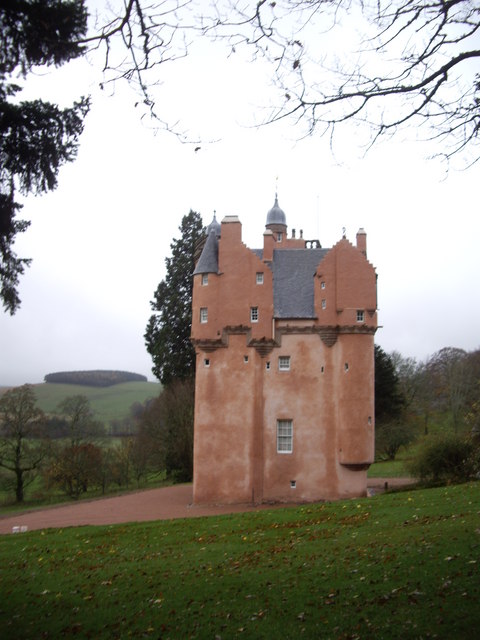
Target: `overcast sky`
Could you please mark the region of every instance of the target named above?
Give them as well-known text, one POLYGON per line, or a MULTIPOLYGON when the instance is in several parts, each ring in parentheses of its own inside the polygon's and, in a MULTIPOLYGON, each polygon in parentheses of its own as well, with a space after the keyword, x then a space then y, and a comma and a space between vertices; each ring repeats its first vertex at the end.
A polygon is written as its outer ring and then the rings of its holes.
POLYGON ((238 215, 243 226, 243 241, 251 248, 261 247, 267 212, 272 207, 278 183, 279 203, 286 213, 288 228, 303 229, 305 238, 319 238, 323 247, 330 247, 341 238, 343 226, 352 243, 360 226, 367 231, 368 257, 378 272, 379 329, 375 340, 387 351, 396 350, 422 360, 447 345, 472 350, 479 347, 480 297, 478 293, 480 217, 477 210, 478 168, 446 175, 440 162, 425 159, 436 150, 404 137, 378 146, 363 157, 352 129, 340 140, 333 158, 328 141, 315 136, 300 140, 301 131, 288 121, 255 130, 251 125, 269 93, 268 69, 199 48, 196 54, 165 70, 159 94, 166 118, 179 119, 203 140, 198 151, 167 133, 155 132, 134 106, 138 97, 125 87, 117 87, 114 95, 98 89, 100 74, 84 60, 76 61, 54 73, 28 79, 25 95, 52 99, 67 105, 84 93, 91 93, 93 101, 76 162, 61 169, 58 190, 44 196, 26 198, 22 216, 33 224, 16 242, 17 254, 34 259, 20 283, 21 309, 12 317, 0 311, 0 386, 42 382, 47 373, 66 370, 117 369, 133 371, 154 379, 143 339, 153 293, 165 273, 164 261, 183 217, 191 209, 200 212, 206 225, 216 211, 218 220, 229 214, 238 215))

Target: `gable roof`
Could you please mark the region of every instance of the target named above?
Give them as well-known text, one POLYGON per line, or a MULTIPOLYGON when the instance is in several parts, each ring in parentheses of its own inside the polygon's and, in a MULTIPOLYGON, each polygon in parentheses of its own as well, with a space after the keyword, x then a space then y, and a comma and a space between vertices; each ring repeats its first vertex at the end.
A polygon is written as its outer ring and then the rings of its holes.
POLYGON ((314 307, 314 275, 318 265, 329 249, 278 249, 273 251, 273 281, 274 315, 278 318, 315 318, 314 307))

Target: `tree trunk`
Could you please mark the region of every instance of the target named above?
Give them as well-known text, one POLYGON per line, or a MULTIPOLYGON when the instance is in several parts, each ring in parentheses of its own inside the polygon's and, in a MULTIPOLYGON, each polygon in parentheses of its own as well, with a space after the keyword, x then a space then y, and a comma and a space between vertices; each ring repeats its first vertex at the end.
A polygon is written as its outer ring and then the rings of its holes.
POLYGON ((23 475, 22 470, 17 468, 16 471, 16 502, 19 503, 23 503, 24 499, 24 488, 23 475))

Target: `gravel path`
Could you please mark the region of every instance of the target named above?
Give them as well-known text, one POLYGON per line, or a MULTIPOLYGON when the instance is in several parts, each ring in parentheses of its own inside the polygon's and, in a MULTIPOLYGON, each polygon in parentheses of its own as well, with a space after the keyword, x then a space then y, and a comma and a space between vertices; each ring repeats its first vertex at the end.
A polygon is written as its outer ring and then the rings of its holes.
MULTIPOLYGON (((185 484, 156 489, 152 489, 114 497, 79 502, 0 517, 0 534, 12 533, 14 529, 21 531, 89 525, 101 525, 206 516, 251 511, 262 509, 271 509, 272 505, 255 506, 251 505, 197 506, 192 505, 192 484, 185 484)), ((402 478, 372 478, 368 484, 370 494, 383 492, 386 481, 390 487, 403 486, 412 483, 412 479, 402 478)))

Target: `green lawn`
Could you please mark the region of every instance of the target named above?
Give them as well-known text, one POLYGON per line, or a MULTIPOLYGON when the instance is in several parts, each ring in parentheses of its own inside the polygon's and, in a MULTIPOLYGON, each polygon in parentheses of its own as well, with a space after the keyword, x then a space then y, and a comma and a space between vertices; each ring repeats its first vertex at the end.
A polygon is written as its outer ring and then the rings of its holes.
POLYGON ((408 477, 410 474, 405 464, 406 460, 399 456, 393 461, 388 460, 384 461, 376 462, 370 466, 367 474, 369 478, 386 477, 408 477))
POLYGON ((85 395, 88 399, 97 419, 107 424, 111 419, 120 419, 126 417, 132 404, 136 402, 143 403, 145 400, 159 396, 161 384, 152 382, 129 382, 105 387, 96 387, 64 384, 46 383, 33 386, 41 409, 48 413, 54 413, 59 403, 67 397, 75 395, 85 395))
POLYGON ((0 602, 0 637, 4 640, 34 638, 196 638, 279 638, 386 639, 425 638, 473 638, 480 623, 480 513, 480 482, 465 485, 380 495, 370 498, 217 517, 103 527, 88 527, 0 536, 1 597, 0 602))

